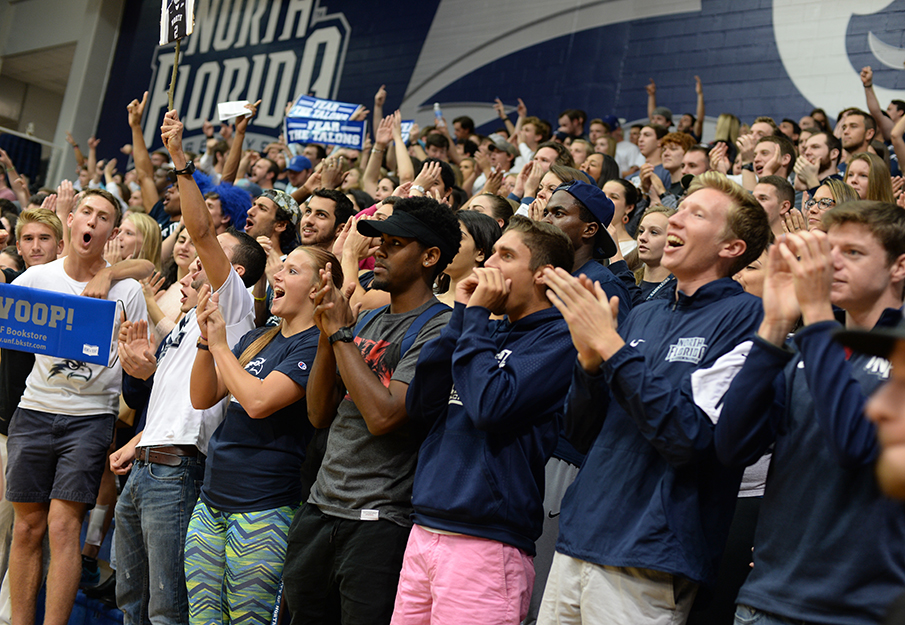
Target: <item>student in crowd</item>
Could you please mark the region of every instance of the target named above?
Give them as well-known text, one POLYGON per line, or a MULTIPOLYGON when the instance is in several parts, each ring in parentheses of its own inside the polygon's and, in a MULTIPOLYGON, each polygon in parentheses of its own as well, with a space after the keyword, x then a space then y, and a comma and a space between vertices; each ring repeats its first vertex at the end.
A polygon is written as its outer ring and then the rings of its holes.
POLYGON ((128 210, 123 219, 116 241, 110 245, 115 253, 108 256, 107 260, 112 264, 131 258, 148 260, 154 265, 155 271, 160 271, 161 235, 159 225, 146 214, 128 210))
POLYGON ((905 582, 905 512, 900 505, 885 498, 876 486, 873 468, 879 452, 875 426, 862 416, 867 396, 887 378, 889 363, 873 356, 849 354, 831 338, 839 326, 833 307, 839 307, 846 329, 890 327, 901 322, 902 291, 905 286, 905 212, 895 205, 877 202, 848 202, 823 215, 823 229, 787 235, 771 248, 764 285, 763 318, 747 358, 723 399, 728 409, 717 424, 715 437, 717 457, 729 467, 747 466, 772 447, 772 459, 755 535, 754 566, 737 598, 736 624, 759 618, 762 623, 877 623, 905 582), (794 350, 786 348, 787 336, 801 316, 805 326, 794 335, 794 350), (827 570, 845 570, 845 575, 828 574, 827 570))
POLYGON ((770 233, 764 211, 746 191, 713 171, 697 177, 679 211, 670 218, 667 245, 662 263, 677 276, 677 298, 638 306, 616 330, 616 298, 611 301, 600 285, 576 278, 561 270, 546 272, 553 300, 568 322, 579 355, 566 405, 566 432, 578 449, 589 453, 563 501, 557 550, 539 614, 538 623, 683 623, 700 584, 713 584, 742 473, 722 471, 713 452, 713 425, 719 413, 722 390, 731 378, 729 371, 710 378, 706 384, 692 384, 694 374, 713 368, 756 328, 759 302, 729 277, 762 253, 770 233))
MULTIPOLYGON (((59 375, 72 370, 70 362, 49 356, 35 356, 35 364, 10 427, 8 445, 7 498, 13 502, 16 518, 10 562, 11 600, 15 621, 32 622, 42 575, 41 546, 45 532, 50 534, 51 560, 47 578, 46 623, 67 623, 72 608, 81 572, 79 533, 86 507, 95 503, 118 409, 122 372, 116 359, 111 367, 75 362, 81 376, 59 375), (61 436, 72 441, 66 445, 61 436)), ((71 234, 71 248, 66 257, 28 270, 16 280, 16 285, 80 295, 100 273, 110 271, 103 257, 106 242, 114 239, 122 217, 119 201, 104 190, 90 189, 82 193, 67 219, 71 234)), ((129 320, 146 320, 147 314, 140 285, 135 280, 121 280, 113 284, 106 295, 129 320)))
POLYGON ((467 205, 463 207, 463 211, 469 210, 482 213, 494 219, 501 230, 506 228, 513 214, 513 203, 503 197, 493 194, 480 194, 469 201, 467 205))
POLYGON ((437 299, 451 307, 454 307, 457 285, 474 274, 475 269, 485 267, 485 261, 491 257, 494 245, 502 233, 499 224, 491 217, 477 210, 461 211, 457 214, 461 235, 459 251, 437 280, 437 299))
POLYGON ((895 203, 895 198, 892 187, 889 169, 883 159, 866 151, 853 156, 846 169, 844 182, 854 188, 861 200, 873 200, 882 202, 895 203))
POLYGON ((181 282, 189 275, 191 267, 197 257, 197 252, 189 232, 185 227, 181 226, 177 235, 171 258, 165 261, 163 269, 164 290, 155 292, 151 289, 146 288, 144 292, 149 312, 149 318, 158 344, 170 333, 183 314, 181 310, 181 301, 183 296, 181 292, 181 282))
POLYGON ((628 181, 616 178, 607 182, 602 186, 602 190, 606 196, 614 205, 614 215, 611 223, 616 234, 615 238, 618 242, 622 255, 626 256, 638 246, 626 227, 633 221, 634 213, 641 198, 638 189, 628 181))
POLYGON ((646 210, 640 222, 637 237, 637 255, 643 266, 635 272, 644 302, 656 299, 675 299, 676 278, 668 268, 662 266, 661 262, 667 242, 668 220, 676 211, 670 208, 662 206, 654 206, 646 210))
POLYGON ((572 242, 574 253, 572 273, 576 277, 582 275, 599 282, 610 297, 616 296, 623 302, 619 314, 620 320, 624 320, 631 308, 632 298, 622 281, 607 267, 599 261, 616 255, 616 245, 607 230, 615 213, 614 205, 601 190, 593 185, 579 179, 556 188, 545 208, 543 221, 561 229, 572 242))
POLYGON ((127 374, 123 390, 127 400, 142 394, 142 387, 151 386, 143 430, 110 457, 110 468, 119 475, 130 475, 116 506, 118 568, 117 601, 127 623, 189 621, 183 554, 186 532, 203 478, 209 439, 224 417, 227 401, 199 410, 192 406, 189 380, 201 333, 195 317, 198 291, 205 284, 218 296, 228 344, 232 346, 254 326, 253 301, 247 288, 257 282, 264 269, 265 255, 260 245, 244 233, 233 229, 217 235, 218 223, 209 210, 195 179, 184 170, 187 160, 181 145, 182 126, 174 114, 164 119, 164 139, 177 170, 184 171, 177 179, 183 201, 186 233, 194 233, 199 259, 181 282, 183 318, 155 352, 155 341, 149 341, 144 324, 127 322, 120 333, 119 357, 127 374))
POLYGON ((320 272, 332 264, 338 268, 333 276, 334 288, 342 287, 342 274, 335 256, 315 246, 301 246, 289 254, 274 278, 275 296, 271 311, 282 320, 281 325, 252 330, 232 349, 228 343, 224 319, 218 308, 219 296, 204 288, 199 298, 197 321, 201 332, 191 378, 192 405, 200 409, 211 408, 229 394, 231 398, 225 418, 211 437, 200 499, 194 509, 185 540, 185 562, 190 624, 242 620, 267 625, 277 607, 289 526, 301 502, 302 488, 299 476, 313 428, 306 418, 305 387, 316 355, 319 331, 314 323, 315 295, 320 285, 320 272))
POLYGON ((431 428, 420 452, 413 491, 414 525, 407 545, 392 622, 400 624, 430 621, 520 623, 526 617, 534 576, 534 542, 540 535, 543 523, 544 464, 554 450, 559 428, 558 415, 569 380, 573 349, 565 322, 547 299, 542 270, 557 267, 568 269, 572 266, 572 246, 561 230, 517 216, 497 242, 487 263, 457 285, 455 313, 439 337, 423 348, 407 400, 412 420, 431 428), (545 383, 537 386, 532 372, 544 370, 545 383), (503 321, 489 321, 490 314, 505 314, 503 321))
POLYGON ((850 186, 840 180, 831 178, 827 180, 817 188, 812 198, 808 199, 803 206, 808 230, 823 228, 822 215, 837 205, 860 199, 856 191, 850 186))
POLYGON ((390 305, 360 319, 353 329, 353 312, 343 295, 331 285, 331 272, 326 270, 316 300, 315 320, 320 330, 318 352, 307 385, 308 416, 316 428, 330 428, 325 455, 307 503, 297 513, 290 529, 284 577, 285 597, 293 618, 315 622, 345 620, 389 623, 402 560, 411 525, 411 492, 417 452, 424 435, 408 418, 404 401, 422 345, 439 334, 451 311, 432 296, 433 281, 457 254, 461 233, 452 210, 429 198, 406 198, 395 203, 392 215, 386 221, 358 221, 358 229, 367 236, 380 236, 381 243, 376 251, 373 287, 390 293, 390 305), (413 337, 404 339, 415 323, 413 337))

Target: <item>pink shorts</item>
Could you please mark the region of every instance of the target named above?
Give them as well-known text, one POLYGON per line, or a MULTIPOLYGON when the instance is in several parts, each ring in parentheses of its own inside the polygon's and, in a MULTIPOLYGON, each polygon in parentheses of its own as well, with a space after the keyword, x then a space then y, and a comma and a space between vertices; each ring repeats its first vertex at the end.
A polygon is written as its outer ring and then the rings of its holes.
POLYGON ((515 547, 492 540, 461 535, 450 535, 434 533, 415 525, 409 537, 402 567, 391 625, 459 625, 466 623, 518 624, 526 618, 535 575, 532 557, 515 547))

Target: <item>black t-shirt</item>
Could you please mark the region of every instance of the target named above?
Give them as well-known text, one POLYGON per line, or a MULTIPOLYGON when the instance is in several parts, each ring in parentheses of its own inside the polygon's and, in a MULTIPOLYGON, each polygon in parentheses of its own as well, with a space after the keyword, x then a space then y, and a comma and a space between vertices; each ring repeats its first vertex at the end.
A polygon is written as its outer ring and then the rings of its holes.
MULTIPOLYGON (((279 410, 264 418, 252 419, 236 400, 231 398, 226 416, 210 440, 204 482, 200 496, 205 503, 216 509, 232 513, 262 511, 300 503, 302 495, 300 472, 306 449, 314 429, 307 417, 306 403, 304 398, 279 410)), ((304 389, 316 354, 319 330, 315 326, 288 338, 279 334, 245 366, 245 370, 261 380, 274 371, 282 372, 304 389)), ((251 331, 242 338, 232 351, 238 357, 258 336, 270 329, 265 327, 251 331)))

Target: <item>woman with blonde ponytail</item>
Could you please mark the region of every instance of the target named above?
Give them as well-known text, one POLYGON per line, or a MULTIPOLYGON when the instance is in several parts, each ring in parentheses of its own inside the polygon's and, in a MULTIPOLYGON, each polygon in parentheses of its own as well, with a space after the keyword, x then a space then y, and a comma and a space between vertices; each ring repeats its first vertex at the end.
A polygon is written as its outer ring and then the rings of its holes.
POLYGON ((316 352, 319 334, 314 322, 314 297, 320 285, 320 271, 331 263, 334 286, 342 288, 340 262, 331 254, 317 247, 296 247, 273 278, 274 300, 270 311, 281 319, 279 326, 259 328, 246 334, 231 351, 227 343, 223 318, 217 307, 217 296, 204 289, 199 298, 197 318, 202 333, 191 377, 191 403, 198 409, 210 408, 228 394, 231 398, 226 416, 211 438, 203 487, 190 521, 185 546, 185 567, 191 624, 222 623, 251 618, 251 623, 269 624, 278 598, 288 530, 302 497, 300 470, 313 429, 307 417, 305 386, 316 352))

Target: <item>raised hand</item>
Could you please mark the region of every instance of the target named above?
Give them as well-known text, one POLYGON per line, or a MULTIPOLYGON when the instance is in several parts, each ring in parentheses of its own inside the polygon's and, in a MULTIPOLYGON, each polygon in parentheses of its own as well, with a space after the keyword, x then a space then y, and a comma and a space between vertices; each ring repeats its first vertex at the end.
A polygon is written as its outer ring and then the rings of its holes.
POLYGON ((482 190, 482 193, 489 193, 495 195, 498 193, 504 177, 504 172, 500 171, 492 172, 487 176, 485 184, 482 190))
POLYGON ((784 235, 777 245, 780 254, 788 267, 793 279, 796 296, 805 325, 834 319, 830 297, 835 269, 830 244, 826 234, 818 229, 791 235, 784 235))
MULTIPOLYGON (((791 271, 780 250, 779 241, 769 248, 765 271, 762 300, 764 309, 764 317, 758 333, 764 339, 776 345, 781 346, 799 318, 801 313, 795 289, 795 282, 791 271)), ((781 239, 785 239, 785 234, 781 239)))
POLYGON ((75 205, 75 191, 71 181, 67 180, 63 180, 58 187, 54 204, 57 216, 66 224, 66 218, 73 209, 75 205))
MULTIPOLYGON (((255 117, 258 107, 261 103, 260 99, 253 103, 246 104, 245 107, 252 113, 249 115, 241 115, 235 119, 235 133, 245 134, 250 120, 255 117)), ((221 129, 221 135, 224 133, 221 129)), ((225 134, 223 139, 226 139, 225 134)))
POLYGON ((381 85, 374 97, 374 104, 375 108, 384 106, 386 100, 387 94, 385 87, 385 85, 381 85))
POLYGON ((493 108, 497 114, 500 119, 506 119, 507 117, 504 109, 504 105, 500 99, 496 98, 494 103, 493 108))
POLYGON ((412 186, 421 186, 426 192, 437 183, 440 179, 441 166, 438 162, 424 163, 421 171, 415 179, 412 186))
POLYGON ((863 85, 866 89, 872 87, 872 78, 873 74, 871 66, 866 66, 861 69, 860 73, 860 77, 863 85))
POLYGON ((603 360, 607 359, 624 344, 616 331, 616 321, 618 309, 618 297, 609 298, 598 283, 593 283, 583 276, 583 280, 572 276, 561 268, 546 268, 544 272, 544 278, 549 289, 547 295, 551 302, 561 313, 568 324, 573 343, 578 353, 578 359, 583 368, 588 371, 596 371, 603 360))
POLYGON ((753 161, 754 157, 754 153, 757 142, 756 136, 751 133, 747 133, 738 137, 736 144, 741 156, 743 163, 749 163, 753 161))
POLYGON ((393 139, 394 115, 390 115, 383 118, 380 122, 375 132, 375 145, 386 147, 393 139))
POLYGON ((798 209, 792 208, 783 216, 783 229, 785 233, 795 233, 807 230, 807 223, 802 213, 798 209))
POLYGON ((130 127, 136 128, 140 127, 143 114, 147 102, 148 92, 145 90, 141 102, 134 98, 127 106, 128 118, 128 123, 130 127))
POLYGON ((646 87, 646 91, 648 96, 654 96, 656 93, 656 86, 655 82, 653 78, 649 78, 649 83, 646 87))
POLYGON ((728 158, 728 144, 721 142, 715 145, 711 150, 709 156, 711 168, 724 174, 728 174, 732 165, 728 158))
POLYGON ((813 188, 819 184, 819 165, 811 162, 804 155, 800 155, 797 159, 793 168, 796 174, 797 178, 801 179, 807 188, 813 188))
POLYGON ((165 114, 161 128, 161 136, 164 144, 171 155, 182 153, 183 149, 182 146, 183 124, 179 119, 177 110, 172 110, 165 114))
POLYGON ((119 335, 118 350, 121 363, 125 372, 131 376, 146 380, 156 371, 157 362, 155 356, 156 346, 153 334, 148 332, 148 325, 146 321, 140 320, 135 322, 124 322, 121 327, 119 335))

